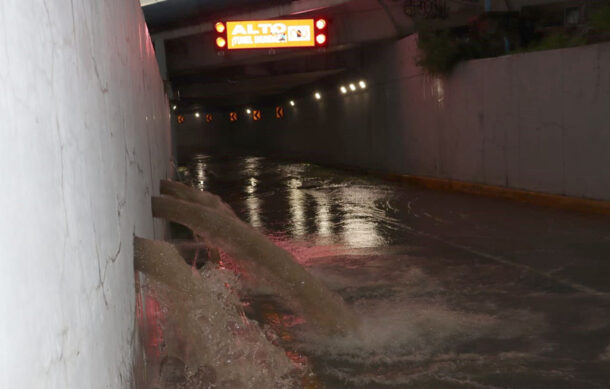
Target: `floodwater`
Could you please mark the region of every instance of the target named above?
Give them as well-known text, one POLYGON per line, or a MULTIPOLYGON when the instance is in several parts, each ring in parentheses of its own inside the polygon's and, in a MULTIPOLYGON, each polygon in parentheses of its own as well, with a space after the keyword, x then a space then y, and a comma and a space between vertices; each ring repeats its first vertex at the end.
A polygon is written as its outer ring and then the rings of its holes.
POLYGON ((325 337, 307 329, 270 295, 243 295, 247 315, 275 334, 276 341, 295 363, 309 366, 313 372, 309 388, 609 388, 610 380, 610 218, 546 208, 469 195, 435 191, 303 163, 281 162, 254 156, 226 157, 199 155, 190 164, 186 179, 194 186, 221 196, 235 211, 239 217, 272 239, 277 245, 291 252, 304 267, 345 299, 361 320, 361 333, 342 337, 325 337))

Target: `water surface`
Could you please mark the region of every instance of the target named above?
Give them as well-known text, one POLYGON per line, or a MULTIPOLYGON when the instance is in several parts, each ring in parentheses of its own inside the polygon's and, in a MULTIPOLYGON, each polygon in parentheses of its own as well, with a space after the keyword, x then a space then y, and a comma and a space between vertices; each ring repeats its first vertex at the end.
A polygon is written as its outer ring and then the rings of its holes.
POLYGON ((270 237, 276 244, 292 252, 299 262, 344 298, 362 319, 362 334, 340 338, 323 338, 301 327, 298 320, 269 297, 259 296, 247 301, 249 315, 272 328, 293 360, 310 363, 317 377, 311 387, 342 388, 610 388, 610 221, 607 217, 543 208, 476 196, 435 191, 308 164, 276 161, 254 156, 226 157, 199 155, 189 165, 188 180, 196 187, 219 195, 234 208, 239 217, 270 237))

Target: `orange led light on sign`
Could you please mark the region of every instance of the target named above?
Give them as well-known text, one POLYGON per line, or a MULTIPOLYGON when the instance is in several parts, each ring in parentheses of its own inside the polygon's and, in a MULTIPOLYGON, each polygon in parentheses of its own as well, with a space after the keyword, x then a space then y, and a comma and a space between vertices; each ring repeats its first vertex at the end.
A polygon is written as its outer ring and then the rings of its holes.
POLYGON ((180 124, 184 123, 185 119, 186 118, 182 115, 178 115, 177 117, 177 121, 179 125, 180 124))
POLYGON ((315 32, 314 19, 288 19, 284 20, 264 20, 242 21, 231 21, 226 23, 227 37, 227 46, 228 50, 243 49, 286 48, 307 47, 315 47, 315 32))
POLYGON ((325 44, 327 39, 325 34, 318 34, 316 37, 316 43, 319 45, 323 45, 325 44))
POLYGON ((220 34, 224 33, 225 29, 225 27, 224 23, 220 22, 219 22, 215 24, 215 30, 220 34))
POLYGON ((220 48, 224 48, 226 45, 226 40, 224 38, 220 37, 219 36, 216 40, 216 45, 220 48))
POLYGON ((318 19, 315 24, 317 29, 322 30, 327 27, 327 23, 325 19, 318 19))

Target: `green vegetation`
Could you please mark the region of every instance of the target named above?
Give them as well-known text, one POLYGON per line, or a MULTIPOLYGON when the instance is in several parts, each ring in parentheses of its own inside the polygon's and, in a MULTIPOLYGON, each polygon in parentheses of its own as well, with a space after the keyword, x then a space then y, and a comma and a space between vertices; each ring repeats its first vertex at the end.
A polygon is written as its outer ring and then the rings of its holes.
POLYGON ((610 41, 610 0, 607 4, 592 10, 586 22, 574 25, 565 25, 558 21, 536 12, 519 14, 513 13, 482 15, 467 26, 446 30, 419 29, 418 45, 420 52, 417 64, 432 74, 449 74, 459 62, 473 59, 493 57, 509 53, 517 53, 567 48, 601 42, 610 41))
POLYGON ((492 34, 480 34, 474 39, 467 35, 460 34, 456 34, 446 30, 435 31, 419 32, 418 45, 420 53, 417 64, 425 69, 432 74, 449 74, 459 62, 471 59, 492 57, 504 54, 504 45, 503 36, 498 36, 495 32, 492 34))
POLYGON ((571 35, 563 31, 556 31, 545 36, 541 39, 526 47, 514 52, 527 52, 549 50, 573 47, 585 45, 589 42, 585 37, 576 35, 571 35))
POLYGON ((417 64, 425 69, 432 74, 445 74, 450 73, 453 68, 462 60, 466 59, 459 44, 455 38, 451 36, 449 32, 445 31, 439 31, 419 35, 418 44, 420 51, 420 56, 418 59, 417 64))
POLYGON ((592 28, 601 32, 610 32, 610 4, 602 7, 598 10, 592 14, 590 24, 592 28))

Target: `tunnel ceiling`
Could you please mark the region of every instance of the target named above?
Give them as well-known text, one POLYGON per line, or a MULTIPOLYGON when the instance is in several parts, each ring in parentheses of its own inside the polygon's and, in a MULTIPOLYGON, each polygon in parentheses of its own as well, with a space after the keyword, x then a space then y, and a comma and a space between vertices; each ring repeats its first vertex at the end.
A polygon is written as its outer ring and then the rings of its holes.
POLYGON ((250 0, 167 0, 143 7, 144 14, 151 33, 194 24, 207 20, 211 17, 228 12, 237 12, 267 7, 270 5, 278 5, 284 3, 290 3, 291 0, 276 0, 272 1, 250 0))
POLYGON ((162 73, 171 84, 174 102, 185 112, 211 107, 222 109, 235 105, 242 105, 288 94, 303 93, 307 88, 344 77, 365 77, 360 71, 367 47, 398 39, 414 32, 414 22, 404 9, 405 0, 282 0, 266 1, 244 0, 167 0, 143 8, 158 54, 161 50, 162 73), (324 17, 329 19, 329 47, 322 49, 289 49, 217 53, 213 44, 215 36, 212 30, 214 23, 219 20, 272 19, 296 16, 301 17, 324 17))

